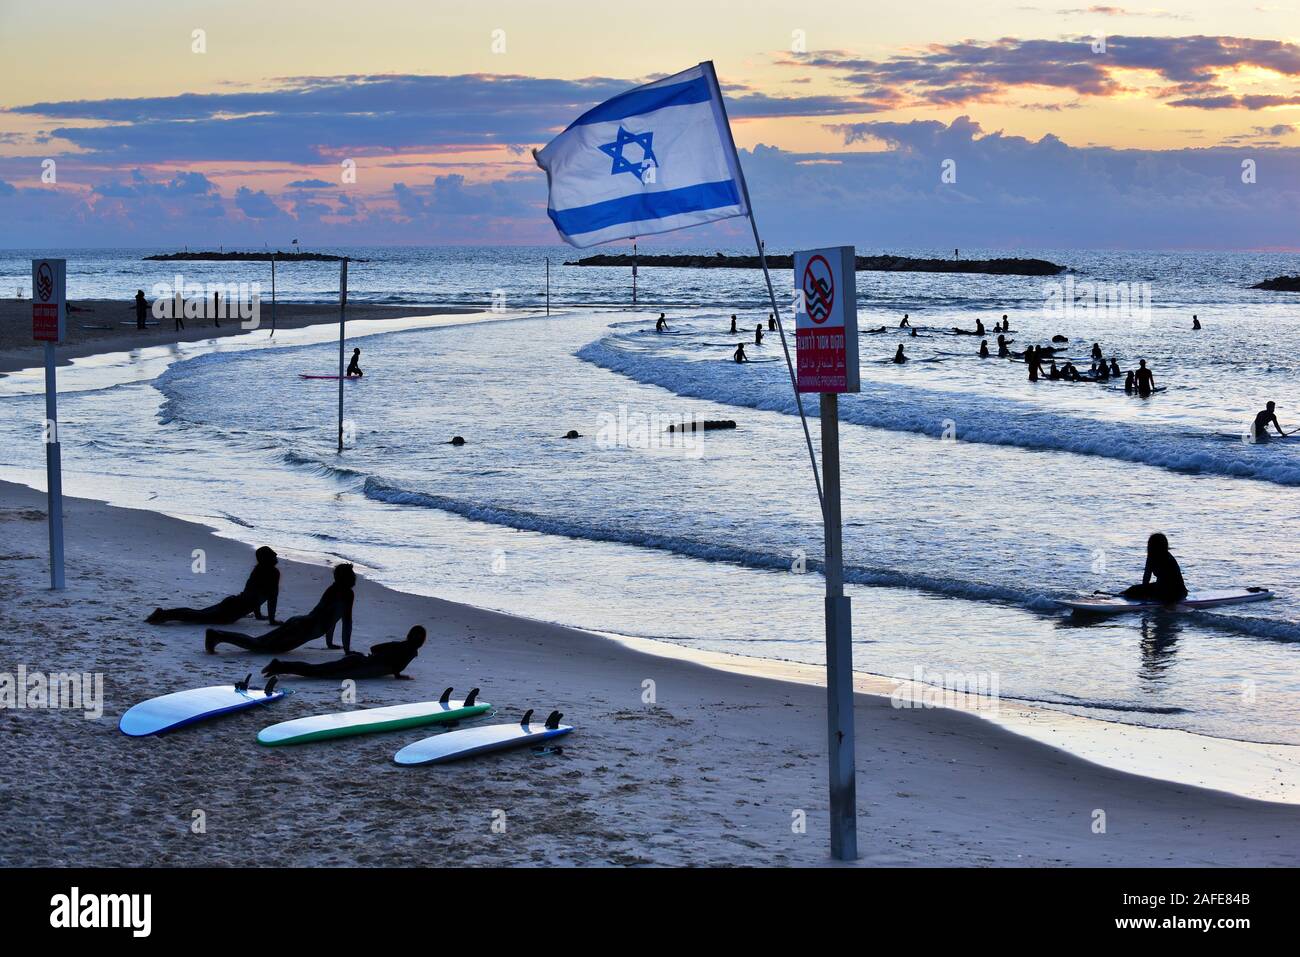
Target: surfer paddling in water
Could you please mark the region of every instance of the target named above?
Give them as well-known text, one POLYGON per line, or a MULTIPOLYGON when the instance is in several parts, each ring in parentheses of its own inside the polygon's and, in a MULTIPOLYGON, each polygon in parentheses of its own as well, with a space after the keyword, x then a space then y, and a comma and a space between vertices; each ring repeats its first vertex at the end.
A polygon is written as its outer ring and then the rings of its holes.
POLYGON ((340 564, 334 568, 332 584, 326 589, 315 607, 305 615, 291 617, 274 629, 261 636, 251 636, 236 632, 208 629, 205 636, 205 650, 212 654, 220 644, 232 644, 249 651, 269 653, 278 653, 291 650, 317 638, 325 637, 328 648, 336 648, 333 639, 336 626, 342 622, 342 645, 345 655, 351 651, 352 614, 356 576, 352 564, 340 564))
POLYGON ((289 660, 273 659, 262 671, 263 676, 292 675, 310 678, 351 679, 376 678, 390 676, 396 679, 411 680, 403 672, 415 658, 426 640, 427 633, 424 627, 418 625, 411 628, 404 640, 373 645, 369 653, 349 652, 340 659, 319 664, 289 660))
POLYGON ((1155 533, 1149 536, 1146 561, 1142 584, 1131 586, 1119 594, 1128 599, 1175 603, 1187 597, 1188 593, 1178 562, 1171 553, 1167 537, 1162 533, 1155 533))
POLYGON ((1275 402, 1268 401, 1265 409, 1257 413, 1253 425, 1253 439, 1255 443, 1267 443, 1270 439, 1268 429, 1269 423, 1273 425, 1279 436, 1285 438, 1288 434, 1281 427, 1275 412, 1275 402))
POLYGON ((275 619, 278 597, 280 575, 277 566, 277 553, 268 546, 262 546, 255 551, 256 563, 239 594, 226 597, 216 604, 199 609, 185 607, 168 609, 156 608, 145 621, 151 624, 161 624, 173 621, 197 624, 232 624, 251 613, 259 620, 264 619, 260 609, 265 603, 267 610, 266 618, 273 625, 281 624, 275 619))

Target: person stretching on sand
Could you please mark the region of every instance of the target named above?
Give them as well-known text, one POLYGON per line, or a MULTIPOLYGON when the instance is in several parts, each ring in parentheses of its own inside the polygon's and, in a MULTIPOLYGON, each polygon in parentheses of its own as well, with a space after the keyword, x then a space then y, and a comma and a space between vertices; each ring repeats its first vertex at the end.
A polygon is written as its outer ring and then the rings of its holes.
POLYGON ((344 653, 350 652, 352 625, 352 614, 356 576, 352 565, 344 563, 334 567, 332 584, 326 588, 316 606, 308 614, 289 618, 278 627, 261 636, 251 636, 236 632, 208 629, 205 636, 205 651, 212 653, 222 643, 233 644, 246 650, 273 654, 291 650, 322 636, 326 638, 327 647, 336 648, 333 640, 335 628, 342 621, 342 642, 344 653))
POLYGON ((656 332, 662 332, 666 331, 668 327, 666 322, 665 313, 660 313, 655 325, 656 332))
POLYGON ((1155 390, 1155 386, 1153 373, 1146 366, 1145 358, 1139 361, 1139 368, 1135 373, 1135 383, 1139 396, 1145 398, 1150 396, 1155 390))
POLYGON ((161 624, 172 621, 196 624, 231 624, 251 613, 262 621, 261 607, 264 603, 267 608, 267 620, 273 625, 281 624, 275 619, 278 597, 280 574, 276 567, 278 560, 276 552, 266 545, 255 551, 256 563, 240 593, 225 598, 210 607, 198 609, 184 607, 170 609, 156 608, 145 621, 151 624, 161 624))
POLYGON ((744 363, 749 361, 745 353, 743 343, 738 343, 733 354, 733 360, 737 363, 744 363))
POLYGON ((360 349, 355 347, 350 362, 345 373, 347 377, 362 377, 363 373, 359 366, 360 349))
POLYGON ((348 652, 340 659, 331 662, 317 663, 274 659, 262 669, 263 676, 290 675, 311 678, 353 679, 378 678, 390 675, 395 679, 411 680, 411 676, 402 673, 415 658, 426 640, 426 629, 418 625, 412 627, 404 640, 373 645, 368 654, 348 652))
POLYGON ((1151 600, 1171 603, 1181 601, 1188 593, 1178 562, 1171 553, 1167 537, 1161 533, 1155 533, 1149 536, 1146 561, 1142 584, 1131 586, 1120 593, 1123 597, 1140 600, 1151 600))
POLYGON ((1268 401, 1265 409, 1256 414, 1253 425, 1253 434, 1255 443, 1265 443, 1271 440, 1266 429, 1271 422, 1280 437, 1287 437, 1287 433, 1283 430, 1278 421, 1275 411, 1275 405, 1274 401, 1268 401))

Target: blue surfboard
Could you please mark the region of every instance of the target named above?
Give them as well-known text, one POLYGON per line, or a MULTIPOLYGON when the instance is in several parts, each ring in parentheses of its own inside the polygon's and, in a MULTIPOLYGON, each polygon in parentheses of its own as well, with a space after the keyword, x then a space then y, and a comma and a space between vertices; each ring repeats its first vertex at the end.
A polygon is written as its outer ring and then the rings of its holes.
POLYGON ((408 766, 443 763, 479 754, 527 745, 533 745, 573 732, 573 726, 560 724, 561 713, 555 710, 543 725, 531 725, 532 710, 528 710, 520 723, 483 726, 453 731, 429 737, 404 747, 395 754, 394 761, 400 765, 408 766))
POLYGON ((274 678, 264 690, 247 688, 251 675, 242 682, 181 691, 153 698, 135 705, 124 713, 119 722, 119 730, 128 736, 139 737, 166 733, 188 725, 277 700, 285 696, 286 692, 274 690, 274 678))

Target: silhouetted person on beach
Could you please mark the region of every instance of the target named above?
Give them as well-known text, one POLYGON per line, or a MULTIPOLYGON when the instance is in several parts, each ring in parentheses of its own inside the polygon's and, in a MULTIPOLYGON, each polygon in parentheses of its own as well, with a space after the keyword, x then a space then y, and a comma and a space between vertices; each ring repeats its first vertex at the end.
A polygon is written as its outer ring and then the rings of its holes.
POLYGON ((172 621, 196 624, 231 624, 251 613, 260 621, 263 617, 260 609, 264 603, 267 608, 267 618, 272 625, 278 625, 275 616, 277 607, 280 576, 276 552, 266 545, 255 550, 256 563, 240 593, 225 598, 210 607, 198 609, 184 607, 170 609, 156 608, 145 621, 151 624, 161 624, 172 621))
POLYGON ((1197 316, 1194 313, 1192 328, 1194 331, 1202 329, 1202 326, 1197 316))
POLYGON ((731 319, 731 324, 729 332, 732 334, 738 333, 737 318, 735 314, 732 314, 731 319))
POLYGON ((220 317, 219 292, 214 289, 213 298, 213 317, 215 326, 219 329, 220 325, 219 319, 220 317))
POLYGON ((1267 430, 1268 425, 1272 424, 1280 437, 1287 437, 1279 423, 1275 411, 1275 405, 1274 401, 1268 401, 1265 409, 1260 411, 1255 417, 1253 426, 1254 442, 1259 443, 1265 443, 1271 440, 1267 430))
POLYGON ((316 606, 306 614, 289 618, 273 630, 261 636, 251 636, 236 632, 208 629, 205 636, 205 650, 212 654, 221 643, 233 644, 250 651, 274 654, 291 650, 317 638, 325 637, 328 648, 336 648, 333 639, 336 626, 342 622, 342 644, 345 654, 351 650, 352 615, 356 577, 353 565, 344 563, 333 569, 333 583, 326 588, 316 606))
POLYGON ((755 330, 755 336, 754 345, 761 345, 763 336, 763 329, 761 323, 756 325, 755 330))
POLYGON ((141 331, 146 330, 146 321, 148 310, 148 305, 143 290, 137 290, 134 299, 134 303, 137 329, 141 331))
POLYGON ((738 343, 733 354, 733 360, 737 363, 744 363, 749 361, 745 353, 743 343, 738 343))
POLYGON ((410 680, 410 676, 402 673, 415 658, 426 640, 426 629, 418 625, 412 627, 404 640, 373 645, 368 654, 348 652, 340 659, 331 662, 317 663, 274 659, 262 669, 263 676, 292 675, 309 678, 350 679, 376 678, 390 676, 396 679, 410 680))
POLYGON ((904 353, 904 348, 902 344, 899 344, 895 355, 892 360, 894 364, 901 364, 909 361, 907 356, 904 353))
POLYGON ((346 377, 362 377, 363 373, 359 366, 360 348, 355 348, 346 371, 346 377))
POLYGON ((979 349, 979 358, 988 358, 990 355, 987 339, 981 340, 981 342, 979 349))
POLYGON ((1155 390, 1155 386, 1153 373, 1146 367, 1145 358, 1139 361, 1139 367, 1135 374, 1135 382, 1137 390, 1139 396, 1145 398, 1150 396, 1155 390))
POLYGON ((661 313, 658 318, 655 325, 656 332, 663 332, 668 328, 664 312, 661 313))
POLYGON ((1169 542, 1163 533, 1154 533, 1149 537, 1146 562, 1142 583, 1125 589, 1120 595, 1132 599, 1168 602, 1178 602, 1185 598, 1188 592, 1178 563, 1170 551, 1169 542))

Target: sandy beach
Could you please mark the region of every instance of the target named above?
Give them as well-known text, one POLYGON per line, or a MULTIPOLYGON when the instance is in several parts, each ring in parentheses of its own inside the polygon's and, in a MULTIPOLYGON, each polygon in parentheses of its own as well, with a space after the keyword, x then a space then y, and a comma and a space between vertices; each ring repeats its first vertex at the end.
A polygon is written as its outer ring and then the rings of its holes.
MULTIPOLYGON (((229 650, 205 655, 199 626, 150 627, 141 620, 157 603, 200 604, 237 589, 251 564, 251 548, 179 519, 67 499, 68 589, 48 592, 44 495, 6 482, 0 489, 3 559, 4 670, 100 672, 104 677, 104 715, 94 721, 73 710, 12 710, 3 715, 11 767, 0 817, 6 835, 0 865, 185 865, 819 865, 827 864, 824 691, 820 687, 643 652, 605 637, 389 590, 361 577, 353 645, 362 649, 424 623, 431 639, 409 670, 414 681, 361 681, 360 706, 435 698, 445 687, 480 688, 502 719, 558 707, 577 728, 558 755, 516 751, 458 765, 413 769, 394 766, 391 755, 419 733, 386 734, 271 751, 254 743, 256 730, 274 721, 342 708, 334 683, 288 679, 296 694, 268 707, 160 738, 129 740, 115 728, 122 711, 140 699, 178 689, 235 680, 266 663, 263 657, 229 650), (191 572, 195 548, 205 551, 206 574, 191 572), (646 681, 653 681, 655 703, 643 701, 646 681), (191 829, 201 810, 205 833, 191 829), (806 831, 791 826, 806 814, 806 831)), ((953 709, 896 709, 882 695, 858 694, 856 704, 861 865, 1052 866, 1295 865, 1300 856, 1300 807, 1258 801, 1106 769, 953 709)), ((282 559, 281 617, 307 609, 329 578, 326 566, 282 559)), ((299 651, 307 661, 333 657, 318 640, 299 651)))

